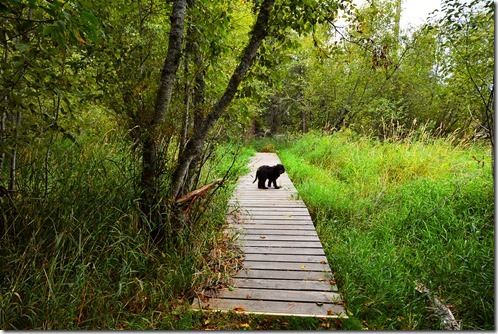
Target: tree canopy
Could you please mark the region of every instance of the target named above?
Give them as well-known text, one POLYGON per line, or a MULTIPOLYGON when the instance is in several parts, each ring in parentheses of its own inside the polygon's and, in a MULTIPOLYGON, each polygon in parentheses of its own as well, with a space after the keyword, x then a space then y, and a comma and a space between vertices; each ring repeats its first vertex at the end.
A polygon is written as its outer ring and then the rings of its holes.
POLYGON ((206 1, 202 0, 177 0, 169 2, 151 0, 92 3, 84 0, 9 0, 0 5, 2 37, 0 166, 1 186, 11 192, 16 190, 19 154, 29 160, 27 153, 33 147, 45 152, 45 159, 30 162, 41 180, 33 189, 46 195, 51 187, 50 155, 60 137, 81 145, 83 135, 116 128, 126 131, 136 153, 142 162, 141 185, 141 210, 147 219, 160 227, 178 218, 166 218, 158 212, 173 212, 175 199, 196 188, 203 157, 212 138, 225 134, 238 137, 259 133, 305 132, 314 129, 330 132, 345 128, 384 139, 419 132, 440 136, 458 133, 461 137, 488 138, 494 146, 493 38, 494 34, 492 3, 485 1, 443 1, 439 16, 420 28, 404 31, 399 26, 401 1, 371 1, 357 8, 350 1, 284 0, 247 1, 243 0, 206 1))

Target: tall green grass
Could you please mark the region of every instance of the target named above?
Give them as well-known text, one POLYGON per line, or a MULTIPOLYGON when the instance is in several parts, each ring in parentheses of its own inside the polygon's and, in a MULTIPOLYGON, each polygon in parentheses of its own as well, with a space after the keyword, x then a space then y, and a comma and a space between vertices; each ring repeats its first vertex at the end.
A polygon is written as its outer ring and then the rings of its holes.
POLYGON ((225 221, 225 207, 236 176, 245 166, 251 150, 237 151, 235 146, 220 147, 207 163, 202 180, 223 177, 237 153, 238 159, 230 174, 225 187, 220 189, 193 225, 185 229, 184 242, 176 249, 157 247, 150 243, 149 229, 139 224, 138 200, 139 196, 140 162, 123 135, 112 132, 99 139, 78 144, 58 138, 51 147, 47 159, 47 146, 43 143, 20 152, 19 192, 10 201, 2 197, 2 208, 0 248, 0 329, 193 329, 199 317, 188 310, 189 301, 194 289, 210 280, 213 274, 206 260, 208 253, 223 241, 221 232, 225 221))
POLYGON ((310 210, 341 291, 345 297, 350 314, 361 320, 367 329, 441 329, 440 321, 434 316, 427 298, 415 289, 417 281, 423 283, 447 304, 465 329, 494 329, 494 191, 489 148, 477 145, 456 145, 448 140, 419 140, 392 142, 383 142, 343 131, 329 136, 311 134, 291 142, 279 143, 277 151, 290 176, 310 210))

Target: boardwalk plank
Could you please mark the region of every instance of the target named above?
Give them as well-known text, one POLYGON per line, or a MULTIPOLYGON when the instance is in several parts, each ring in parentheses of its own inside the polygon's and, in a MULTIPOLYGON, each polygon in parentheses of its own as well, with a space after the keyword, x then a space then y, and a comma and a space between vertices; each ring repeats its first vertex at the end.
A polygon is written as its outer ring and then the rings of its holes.
POLYGON ((230 228, 237 229, 242 229, 240 228, 249 229, 257 229, 280 230, 310 230, 315 231, 314 225, 303 225, 298 222, 294 224, 289 224, 290 222, 286 222, 286 224, 275 224, 271 225, 262 223, 251 223, 246 222, 242 223, 230 223, 230 228))
POLYGON ((286 302, 250 300, 224 299, 211 299, 208 304, 209 305, 208 309, 218 309, 225 312, 236 309, 238 313, 247 313, 267 315, 292 316, 317 317, 323 318, 328 317, 334 318, 339 317, 347 317, 341 304, 339 305, 330 303, 330 304, 317 305, 316 303, 308 303, 286 302))
MULTIPOLYGON (((289 214, 287 213, 294 214, 304 214, 309 215, 308 209, 306 208, 288 208, 274 207, 276 208, 271 208, 271 212, 289 214)), ((265 207, 255 207, 253 208, 249 207, 245 207, 242 209, 237 209, 232 212, 229 212, 229 214, 246 213, 266 213, 270 210, 269 209, 265 207)))
POLYGON ((325 255, 323 249, 317 248, 304 248, 302 249, 290 247, 269 247, 271 246, 263 247, 248 247, 242 246, 241 249, 247 254, 266 254, 270 255, 274 254, 295 255, 325 255))
POLYGON ((260 199, 243 199, 237 200, 233 199, 228 202, 232 206, 236 206, 236 205, 240 206, 257 207, 263 207, 267 208, 278 207, 307 208, 304 203, 297 202, 289 202, 293 199, 280 199, 278 200, 274 199, 271 201, 267 201, 260 199))
POLYGON ((289 290, 308 291, 306 290, 315 291, 329 291, 338 292, 336 284, 332 284, 328 281, 304 280, 294 280, 272 279, 250 279, 238 278, 233 280, 231 283, 234 287, 244 288, 263 289, 270 289, 289 290))
POLYGON ((304 235, 281 235, 261 234, 244 234, 239 237, 239 240, 249 241, 250 240, 254 240, 277 241, 318 241, 319 243, 319 239, 317 235, 306 236, 304 235))
POLYGON ((274 255, 270 257, 264 254, 245 254, 245 261, 261 261, 284 262, 297 262, 320 263, 327 263, 327 259, 325 256, 317 255, 289 255, 285 254, 279 255, 274 255))
POLYGON ((283 235, 306 236, 317 236, 316 230, 312 229, 296 229, 292 228, 284 229, 280 228, 281 225, 277 228, 269 226, 267 229, 259 229, 251 228, 252 225, 244 225, 244 229, 243 227, 235 230, 243 235, 278 235, 283 236, 283 235))
POLYGON ((233 221, 233 222, 227 219, 229 223, 235 228, 260 228, 260 227, 268 229, 298 229, 302 229, 306 230, 311 229, 315 230, 314 225, 310 222, 305 222, 297 220, 288 220, 284 221, 272 220, 263 220, 233 221))
POLYGON ((274 165, 280 162, 275 154, 257 153, 249 164, 250 173, 243 177, 239 178, 239 182, 228 205, 227 220, 229 226, 227 230, 234 234, 244 255, 243 268, 229 279, 229 288, 217 289, 207 289, 203 297, 194 300, 192 307, 226 312, 233 309, 247 313, 323 317, 347 317, 343 304, 323 249, 307 207, 299 197, 287 174, 281 175, 277 182, 283 188, 279 189, 259 189, 253 182, 257 167, 264 164, 274 165))
POLYGON ((293 241, 277 241, 255 240, 245 240, 240 243, 245 246, 264 247, 272 247, 277 248, 277 247, 300 248, 316 248, 321 249, 322 247, 320 241, 303 241, 299 242, 293 241))
POLYGON ((301 262, 279 262, 257 261, 248 261, 247 258, 244 262, 244 267, 252 270, 256 269, 263 270, 279 270, 308 271, 313 271, 324 272, 330 270, 327 264, 301 262))
MULTIPOLYGON (((266 289, 236 288, 228 290, 223 294, 223 298, 230 299, 240 299, 244 300, 246 299, 261 300, 282 301, 301 302, 324 303, 338 303, 342 302, 341 296, 337 293, 330 291, 303 291, 287 290, 283 291, 278 289, 266 289)), ((206 292, 205 295, 209 297, 212 292, 206 292)), ((216 297, 214 294, 212 297, 216 297)))
POLYGON ((263 215, 265 214, 257 215, 245 215, 237 215, 237 218, 240 219, 251 222, 264 221, 271 223, 286 223, 287 221, 291 221, 305 223, 312 223, 311 217, 307 216, 298 216, 289 214, 285 215, 286 214, 272 215, 263 215))
POLYGON ((234 277, 239 278, 247 278, 270 279, 278 279, 301 280, 314 280, 319 282, 328 280, 333 278, 331 272, 296 271, 274 270, 263 270, 255 269, 251 270, 243 269, 237 273, 234 277))
POLYGON ((271 210, 266 211, 243 211, 235 213, 238 217, 247 218, 252 220, 267 219, 274 219, 283 220, 281 219, 291 220, 295 219, 305 221, 311 221, 309 213, 305 212, 283 212, 271 210))

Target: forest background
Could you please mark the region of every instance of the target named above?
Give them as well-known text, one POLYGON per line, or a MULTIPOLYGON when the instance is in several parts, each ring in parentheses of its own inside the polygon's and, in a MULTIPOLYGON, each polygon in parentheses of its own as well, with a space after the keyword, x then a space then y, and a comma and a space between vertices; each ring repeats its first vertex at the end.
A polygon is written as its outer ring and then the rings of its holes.
MULTIPOLYGON (((222 234, 226 201, 237 176, 243 172, 248 157, 255 148, 277 149, 305 199, 307 179, 302 177, 293 151, 315 142, 299 155, 308 162, 323 162, 306 173, 323 189, 325 179, 312 177, 320 168, 342 180, 380 174, 392 180, 401 170, 413 177, 443 175, 455 188, 443 188, 442 203, 456 206, 441 216, 429 206, 423 214, 426 234, 437 235, 443 231, 446 246, 431 255, 437 261, 443 253, 460 262, 447 261, 448 268, 443 277, 437 267, 423 282, 444 297, 446 285, 451 286, 448 296, 467 328, 494 329, 494 193, 494 4, 490 1, 444 1, 437 16, 419 29, 400 30, 401 1, 370 1, 358 8, 348 1, 240 0, 212 1, 194 0, 155 1, 9 0, 0 3, 1 51, 0 141, 1 275, 0 323, 2 329, 197 328, 216 322, 209 316, 191 314, 186 306, 198 288, 214 281, 219 272, 227 272, 236 256, 231 242, 222 234), (375 168, 347 174, 349 163, 331 166, 325 163, 348 147, 361 154, 351 159, 356 165, 378 149, 378 144, 392 163, 390 170, 375 168), (400 156, 385 153, 394 150, 430 152, 445 170, 429 169, 421 156, 400 156), (191 191, 219 178, 208 197, 182 206, 191 191), (462 244, 460 249, 448 241, 448 225, 428 229, 433 218, 462 227, 452 236, 462 244), (462 271, 457 282, 451 283, 457 266, 462 271), (305 153, 320 148, 321 155, 307 157, 305 153), (254 137, 272 137, 271 141, 252 141, 254 137), (458 160, 465 159, 461 175, 458 160)), ((404 292, 401 305, 395 306, 401 295, 385 289, 381 302, 370 295, 367 282, 386 281, 385 268, 372 268, 370 277, 365 263, 362 274, 349 269, 338 276, 350 306, 351 321, 332 323, 332 327, 418 329, 439 328, 423 301, 413 290, 413 281, 398 290, 404 292)), ((341 237, 355 239, 344 231, 362 231, 368 228, 353 224, 378 209, 382 186, 373 198, 365 197, 364 215, 351 216, 347 202, 313 204, 313 198, 306 199, 316 220, 346 223, 343 232, 320 235, 322 239, 341 237)), ((253 319, 255 326, 327 327, 313 320, 283 324, 281 320, 253 319)), ((407 198, 433 201, 413 189, 407 198)), ((347 269, 347 265, 330 248, 327 255, 347 269)), ((430 238, 416 247, 425 251, 435 240, 430 238)), ((218 319, 217 328, 235 324, 232 320, 218 319)), ((380 256, 384 250, 371 246, 370 250, 380 256)), ((346 187, 362 187, 346 181, 346 187)), ((384 186, 396 189, 389 181, 384 186)))

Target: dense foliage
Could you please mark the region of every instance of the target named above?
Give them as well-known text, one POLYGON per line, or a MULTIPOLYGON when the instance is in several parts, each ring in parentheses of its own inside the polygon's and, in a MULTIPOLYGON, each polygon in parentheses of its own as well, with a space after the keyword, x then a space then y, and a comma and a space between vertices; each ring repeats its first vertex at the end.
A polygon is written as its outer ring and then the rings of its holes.
POLYGON ((275 132, 290 130, 305 132, 309 129, 338 130, 345 126, 365 134, 388 138, 394 132, 405 135, 412 130, 422 127, 436 136, 445 136, 456 131, 461 136, 493 137, 494 90, 493 86, 494 68, 494 27, 492 3, 484 1, 461 2, 444 0, 442 8, 432 21, 421 27, 401 30, 396 19, 395 1, 376 1, 355 11, 345 24, 335 23, 317 30, 313 36, 306 39, 300 39, 301 47, 292 51, 290 60, 280 68, 282 82, 267 93, 272 102, 266 103, 261 128, 275 132))
MULTIPOLYGON (((185 210, 176 200, 216 178, 224 178, 224 185, 232 185, 252 150, 240 148, 240 139, 255 135, 282 134, 319 130, 329 134, 343 129, 389 142, 409 138, 456 138, 494 147, 493 24, 492 2, 443 0, 440 12, 424 27, 403 31, 399 26, 400 1, 372 1, 357 9, 349 0, 221 0, 125 1, 53 0, 8 0, 0 2, 0 258, 0 327, 6 329, 197 328, 200 317, 186 312, 193 289, 211 280, 213 249, 222 249, 230 256, 229 243, 221 234, 225 203, 230 191, 222 186, 185 210)), ((448 176, 439 196, 428 183, 401 191, 408 200, 421 187, 429 186, 426 202, 455 191, 460 207, 437 211, 426 223, 448 230, 447 225, 468 216, 472 231, 486 235, 480 242, 487 243, 489 204, 482 204, 476 189, 482 186, 488 195, 490 159, 480 148, 474 159, 485 164, 475 181, 457 181, 448 176)), ((472 328, 489 328, 489 297, 466 296, 481 304, 460 311, 472 328)), ((342 278, 355 318, 370 319, 358 298, 371 299, 367 292, 356 293, 353 279, 342 278)), ((364 197, 369 213, 385 214, 379 202, 400 200, 393 195, 398 183, 391 180, 385 186, 392 199, 364 197)), ((361 174, 348 164, 337 166, 338 178, 375 178, 378 166, 361 174)), ((488 262, 478 262, 484 268, 478 290, 487 294, 488 262)), ((404 320, 398 323, 374 322, 376 328, 411 328, 404 320)), ((316 210, 317 218, 338 219, 328 215, 336 204, 326 203, 330 208, 316 210)), ((445 271, 435 264, 421 281, 445 271)), ((391 168, 383 177, 407 166, 385 161, 391 168)), ((460 298, 452 284, 446 293, 450 299, 460 298)), ((472 243, 468 251, 480 258, 489 245, 476 252, 472 243)), ((443 288, 443 278, 428 284, 435 289, 443 288)), ((352 205, 343 201, 333 216, 352 205)), ((462 158, 450 154, 445 166, 462 158)), ((413 175, 433 167, 420 165, 413 175)), ((408 157, 391 156, 410 165, 408 157)), ((417 329, 432 325, 420 320, 417 329)), ((422 233, 413 226, 409 233, 422 233)), ((271 328, 289 328, 277 323, 271 328)))

